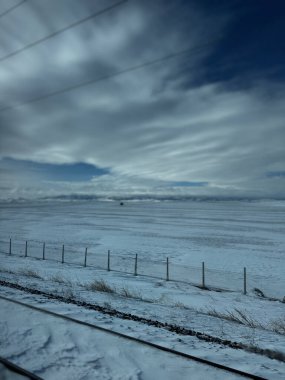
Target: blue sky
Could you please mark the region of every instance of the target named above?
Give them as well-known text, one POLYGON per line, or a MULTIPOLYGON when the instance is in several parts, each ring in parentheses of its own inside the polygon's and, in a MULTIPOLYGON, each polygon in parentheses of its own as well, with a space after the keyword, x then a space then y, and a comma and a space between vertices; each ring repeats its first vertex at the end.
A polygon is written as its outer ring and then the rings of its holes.
POLYGON ((285 55, 284 44, 282 40, 284 37, 284 17, 285 5, 283 1, 274 1, 270 2, 263 0, 250 0, 248 1, 202 1, 202 3, 207 4, 211 10, 219 12, 219 4, 228 5, 229 12, 232 14, 232 19, 226 34, 224 34, 221 42, 213 54, 212 53, 206 61, 207 69, 207 76, 203 79, 208 81, 228 83, 238 88, 248 88, 255 85, 256 80, 269 80, 277 83, 284 82, 285 78, 284 65, 285 55))
POLYGON ((27 174, 33 175, 37 178, 41 178, 41 180, 52 181, 74 181, 78 182, 85 181, 90 181, 94 177, 105 175, 109 173, 109 169, 98 168, 94 165, 84 163, 64 164, 60 164, 40 163, 31 161, 23 160, 16 160, 7 158, 3 158, 2 163, 3 167, 11 172, 21 170, 27 174))
MULTIPOLYGON (((51 2, 40 0, 26 2, 0 19, 0 130, 1 134, 0 153, 1 199, 31 198, 72 194, 101 196, 172 196, 271 197, 285 198, 285 130, 284 126, 285 82, 284 68, 285 54, 284 2, 275 0, 190 1, 145 1, 131 0, 99 16, 20 53, 1 61, 2 57, 114 3, 110 1, 66 0, 51 2), (186 49, 190 49, 188 53, 140 69, 117 75, 121 71, 186 49), (107 76, 111 78, 35 102, 36 98, 88 81, 107 76)), ((17 2, 9 1, 0 4, 0 14, 17 2)))

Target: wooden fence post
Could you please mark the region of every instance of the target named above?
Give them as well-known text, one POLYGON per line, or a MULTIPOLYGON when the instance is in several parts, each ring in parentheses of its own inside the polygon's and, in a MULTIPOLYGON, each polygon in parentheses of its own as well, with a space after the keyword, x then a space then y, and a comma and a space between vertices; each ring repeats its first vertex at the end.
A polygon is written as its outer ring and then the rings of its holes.
POLYGON ((43 246, 42 259, 45 260, 45 243, 44 241, 43 246))
POLYGON ((135 259, 134 274, 136 277, 137 275, 137 264, 138 256, 136 253, 135 259))
POLYGON ((244 267, 243 275, 244 285, 243 283, 244 287, 244 295, 246 295, 247 291, 247 280, 246 271, 246 267, 244 267))
POLYGON ((108 250, 108 257, 107 266, 107 270, 110 271, 110 250, 108 250))
POLYGON ((85 256, 84 263, 84 267, 86 267, 87 263, 87 247, 85 250, 85 256))
POLYGON ((11 253, 11 239, 10 237, 9 244, 9 253, 11 256, 12 251, 11 253))
POLYGON ((167 256, 166 269, 166 281, 169 281, 169 259, 167 256))
POLYGON ((26 240, 25 247, 25 257, 29 256, 28 255, 28 243, 26 240))
POLYGON ((205 288, 205 264, 206 263, 202 262, 202 288, 205 288))
POLYGON ((63 243, 62 250, 62 263, 64 263, 64 245, 63 243))

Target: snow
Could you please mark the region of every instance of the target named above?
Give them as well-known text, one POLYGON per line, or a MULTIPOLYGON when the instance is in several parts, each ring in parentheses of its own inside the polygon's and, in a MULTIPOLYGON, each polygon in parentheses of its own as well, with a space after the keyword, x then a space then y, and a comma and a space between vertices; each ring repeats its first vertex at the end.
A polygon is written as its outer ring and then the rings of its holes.
POLYGON ((217 369, 145 346, 107 333, 57 319, 51 316, 40 314, 36 311, 23 308, 0 299, 2 318, 1 322, 2 338, 6 354, 22 366, 28 366, 34 373, 48 380, 57 378, 73 380, 82 379, 176 379, 189 379, 194 372, 196 380, 205 378, 218 379, 223 378, 236 379, 241 377, 217 369))
POLYGON ((6 244, 0 242, 0 250, 7 249, 8 239, 12 237, 13 250, 24 254, 25 239, 29 241, 29 249, 41 256, 42 242, 46 242, 47 257, 61 260, 62 244, 65 244, 66 260, 82 264, 85 248, 88 247, 88 262, 105 266, 107 251, 111 251, 113 268, 122 268, 132 273, 134 256, 138 254, 140 272, 165 276, 166 257, 169 257, 171 265, 171 276, 201 284, 201 263, 205 261, 206 273, 206 284, 236 290, 243 290, 243 268, 247 267, 248 287, 252 290, 255 286, 269 296, 283 298, 285 286, 284 270, 285 266, 285 202, 163 202, 128 202, 122 208, 118 202, 95 202, 53 202, 6 204, 1 204, 0 240, 5 240, 6 244))
MULTIPOLYGON (((7 252, 7 244, 12 236, 12 255, 0 254, 0 279, 52 293, 68 296, 121 311, 189 328, 217 337, 285 353, 285 336, 275 331, 276 322, 280 321, 285 324, 285 304, 279 301, 284 297, 285 207, 283 202, 187 202, 125 203, 124 208, 112 202, 40 203, 2 204, 0 231, 0 249, 7 252), (196 273, 198 267, 197 282, 201 276, 200 269, 202 260, 206 262, 206 286, 212 277, 214 283, 222 278, 232 281, 245 265, 249 271, 248 294, 244 296, 240 282, 226 284, 232 291, 207 291, 183 282, 165 281, 165 258, 170 256, 170 277, 183 278, 184 273, 196 273), (236 313, 236 309, 253 321, 254 327, 209 315, 215 313, 236 313), (138 272, 153 270, 156 275, 161 266, 161 279, 133 275, 134 253, 139 255, 138 272), (103 280, 114 289, 114 294, 87 290, 93 280, 103 280), (111 249, 111 268, 129 269, 130 274, 106 270, 107 250, 111 249), (258 282, 258 286, 264 293, 279 300, 258 297, 253 291, 254 284, 252 277, 258 282), (47 261, 40 260, 43 240, 46 244, 47 261), (96 265, 83 267, 85 247, 88 247, 88 264, 96 265), (28 240, 29 255, 37 257, 19 257, 24 254, 25 240, 28 240), (61 247, 65 243, 65 258, 68 263, 61 264, 61 247), (127 290, 131 296, 122 296, 122 289, 127 290)), ((0 313, 1 327, 1 343, 5 338, 8 343, 0 346, 0 355, 41 375, 43 370, 46 378, 52 378, 54 371, 78 361, 78 378, 88 377, 94 363, 90 360, 90 352, 100 356, 99 378, 167 378, 168 363, 173 363, 169 370, 173 378, 183 378, 184 374, 207 378, 215 378, 215 371, 191 367, 193 362, 179 365, 179 359, 169 359, 165 353, 153 354, 144 348, 143 360, 138 359, 142 349, 129 343, 109 343, 111 347, 123 349, 109 360, 105 338, 96 331, 87 333, 72 331, 69 336, 63 324, 50 320, 39 326, 33 312, 20 310, 17 314, 15 306, 1 303, 0 313), (45 349, 35 355, 31 344, 41 348, 46 341, 50 342, 45 349), (47 357, 48 367, 43 364, 47 357), (85 347, 83 336, 87 343, 85 347)), ((121 332, 271 379, 282 379, 285 375, 284 362, 242 350, 235 350, 225 346, 200 340, 195 337, 179 335, 163 329, 106 315, 2 286, 0 294, 121 332)), ((219 286, 224 285, 222 280, 215 286, 219 286)), ((223 377, 219 370, 219 379, 223 377)))

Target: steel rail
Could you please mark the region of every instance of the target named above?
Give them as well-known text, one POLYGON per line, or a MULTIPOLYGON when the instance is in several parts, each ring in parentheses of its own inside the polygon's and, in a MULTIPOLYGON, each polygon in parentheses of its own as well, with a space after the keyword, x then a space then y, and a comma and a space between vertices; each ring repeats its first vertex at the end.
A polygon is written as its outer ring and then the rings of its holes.
POLYGON ((0 363, 4 365, 5 367, 11 371, 16 373, 27 377, 32 380, 43 380, 42 378, 29 371, 28 371, 25 369, 2 357, 0 357, 0 363))
POLYGON ((265 378, 230 367, 214 362, 192 355, 165 347, 157 344, 114 331, 108 329, 88 322, 83 321, 57 313, 51 311, 46 309, 41 308, 19 301, 5 297, 0 295, 0 299, 43 313, 58 318, 74 323, 98 330, 104 332, 108 334, 113 335, 144 345, 169 353, 210 366, 229 372, 248 378, 258 380, 266 380, 265 378))
POLYGON ((171 332, 181 335, 193 336, 200 340, 212 343, 220 344, 235 349, 242 349, 249 352, 265 356, 271 359, 275 359, 280 361, 285 362, 285 354, 282 352, 269 349, 265 349, 254 346, 250 346, 246 344, 220 338, 204 333, 192 329, 155 320, 128 313, 111 308, 106 307, 80 300, 77 300, 73 298, 67 298, 61 295, 47 292, 37 289, 24 286, 4 280, 0 280, 0 286, 8 287, 14 289, 29 293, 34 295, 41 296, 54 300, 69 304, 71 304, 111 316, 125 320, 130 320, 158 328, 162 328, 171 332))

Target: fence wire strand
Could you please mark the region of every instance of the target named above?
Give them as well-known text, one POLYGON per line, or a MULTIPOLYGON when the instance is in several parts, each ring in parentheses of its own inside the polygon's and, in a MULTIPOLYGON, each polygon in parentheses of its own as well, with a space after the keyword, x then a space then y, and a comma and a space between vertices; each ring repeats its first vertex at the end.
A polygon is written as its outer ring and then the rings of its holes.
MULTIPOLYGON (((236 272, 217 269, 212 269, 205 266, 204 279, 202 277, 202 266, 189 266, 173 263, 170 258, 168 269, 167 266, 167 259, 161 261, 149 260, 145 260, 138 257, 136 264, 136 254, 130 254, 114 253, 110 252, 110 265, 109 270, 117 272, 141 276, 186 283, 193 285, 209 287, 223 290, 240 291, 245 291, 244 286, 244 273, 242 267, 240 272, 236 272)), ((61 244, 54 242, 43 242, 33 239, 26 241, 17 239, 0 240, 0 253, 13 256, 26 257, 81 266, 95 268, 104 270, 108 270, 108 256, 107 252, 89 250, 88 247, 76 246, 69 244, 61 244), (85 260, 85 251, 87 247, 86 263, 85 260)), ((266 284, 269 280, 265 276, 249 273, 246 279, 252 289, 267 289, 266 284)))

